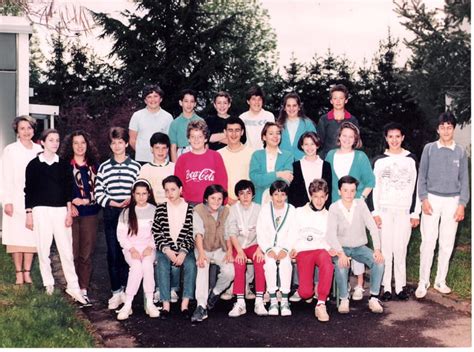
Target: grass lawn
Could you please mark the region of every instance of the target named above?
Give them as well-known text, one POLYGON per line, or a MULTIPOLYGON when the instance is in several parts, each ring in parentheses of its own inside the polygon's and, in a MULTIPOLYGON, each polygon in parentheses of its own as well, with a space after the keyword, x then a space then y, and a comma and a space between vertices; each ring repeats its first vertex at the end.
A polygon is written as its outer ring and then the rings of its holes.
POLYGON ((86 327, 86 322, 79 320, 75 313, 76 308, 64 298, 57 287, 54 296, 47 296, 42 285, 36 258, 33 268, 32 275, 34 285, 14 286, 15 279, 14 268, 10 255, 5 252, 5 246, 1 245, 0 250, 0 308, 0 347, 18 347, 94 347, 94 340, 86 327))
MULTIPOLYGON (((471 209, 469 202, 466 212, 465 220, 459 224, 456 239, 455 248, 451 258, 447 280, 448 286, 452 288, 454 292, 453 294, 457 295, 461 298, 471 300, 472 291, 471 290, 471 281, 472 279, 471 266, 471 209)), ((412 234, 408 249, 407 260, 407 280, 417 284, 419 275, 419 250, 421 242, 421 235, 418 227, 412 234)), ((436 273, 437 263, 437 250, 436 248, 430 281, 431 285, 433 285, 436 273)))

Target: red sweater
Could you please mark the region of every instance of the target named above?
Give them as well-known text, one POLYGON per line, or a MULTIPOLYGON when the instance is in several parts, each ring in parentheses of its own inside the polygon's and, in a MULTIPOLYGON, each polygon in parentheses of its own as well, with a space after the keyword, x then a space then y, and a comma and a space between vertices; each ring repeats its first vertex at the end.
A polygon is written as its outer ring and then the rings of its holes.
POLYGON ((222 157, 218 152, 209 149, 203 154, 196 154, 189 152, 181 155, 177 160, 175 167, 175 174, 183 183, 183 197, 187 202, 202 203, 204 192, 207 186, 214 184, 218 184, 227 190, 228 181, 227 174, 222 157))

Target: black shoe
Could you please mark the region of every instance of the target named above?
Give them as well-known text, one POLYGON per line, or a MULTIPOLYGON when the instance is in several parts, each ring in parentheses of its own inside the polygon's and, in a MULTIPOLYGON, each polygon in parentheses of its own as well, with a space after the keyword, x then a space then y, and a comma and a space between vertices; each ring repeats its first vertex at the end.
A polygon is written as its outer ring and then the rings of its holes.
POLYGON ((170 315, 170 311, 162 309, 160 312, 160 319, 164 320, 168 319, 170 315))
POLYGON ((405 288, 403 288, 402 291, 400 291, 397 295, 398 300, 405 301, 409 300, 409 294, 407 293, 405 288))
POLYGON ((181 316, 184 317, 182 318, 187 320, 190 319, 191 316, 189 310, 187 309, 185 309, 181 311, 181 316))
POLYGON ((219 299, 219 297, 220 295, 213 294, 215 293, 212 291, 211 291, 208 298, 207 305, 208 310, 212 310, 215 306, 219 299))
POLYGON ((385 302, 388 301, 390 301, 392 299, 392 295, 390 291, 385 291, 381 297, 381 300, 385 302))
POLYGON ((208 318, 207 311, 207 309, 206 309, 201 306, 197 306, 197 307, 193 314, 191 318, 191 322, 200 322, 208 318))

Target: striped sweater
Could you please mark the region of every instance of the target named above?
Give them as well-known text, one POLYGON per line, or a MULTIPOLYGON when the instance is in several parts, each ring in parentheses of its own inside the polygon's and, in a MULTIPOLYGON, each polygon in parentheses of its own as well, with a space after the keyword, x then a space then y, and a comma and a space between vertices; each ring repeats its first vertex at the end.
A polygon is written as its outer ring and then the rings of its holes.
POLYGON ((129 157, 119 164, 114 158, 111 158, 100 165, 98 171, 96 179, 96 190, 95 188, 97 202, 103 207, 109 206, 111 201, 121 202, 130 197, 132 186, 136 179, 139 173, 141 165, 129 157))
POLYGON ((153 225, 151 230, 154 238, 157 250, 163 252, 164 249, 168 247, 175 252, 179 252, 179 251, 187 253, 194 249, 193 224, 193 205, 188 204, 184 223, 179 233, 176 243, 171 239, 169 224, 168 220, 167 203, 160 203, 156 208, 153 225))

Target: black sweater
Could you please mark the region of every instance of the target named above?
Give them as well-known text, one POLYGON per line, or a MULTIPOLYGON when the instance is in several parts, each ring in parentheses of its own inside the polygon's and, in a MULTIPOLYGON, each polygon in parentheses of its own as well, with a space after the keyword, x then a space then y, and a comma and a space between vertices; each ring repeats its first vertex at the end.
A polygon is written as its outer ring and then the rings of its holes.
POLYGON ((26 170, 25 193, 25 208, 33 208, 37 206, 62 207, 72 200, 71 188, 72 190, 72 174, 70 170, 70 165, 65 161, 61 159, 51 165, 41 161, 36 157, 28 163, 26 170))

